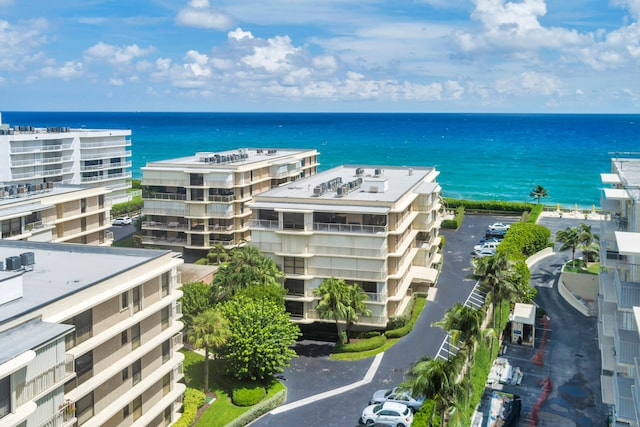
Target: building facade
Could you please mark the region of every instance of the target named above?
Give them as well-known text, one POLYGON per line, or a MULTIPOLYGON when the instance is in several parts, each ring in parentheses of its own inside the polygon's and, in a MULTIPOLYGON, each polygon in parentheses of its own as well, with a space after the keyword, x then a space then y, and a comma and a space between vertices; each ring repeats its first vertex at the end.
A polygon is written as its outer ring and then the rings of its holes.
POLYGON ((0 182, 7 186, 14 184, 38 184, 52 182, 81 185, 104 186, 113 191, 109 196, 115 204, 128 200, 127 191, 130 187, 131 171, 131 130, 99 130, 73 129, 66 127, 37 128, 33 126, 12 126, 3 123, 0 115, 0 182))
POLYGON ((250 206, 253 212, 250 224, 251 244, 273 259, 285 274, 286 303, 293 320, 302 323, 321 321, 315 308, 319 299, 312 294, 326 278, 336 277, 360 285, 368 297, 366 304, 373 314, 368 317, 360 316, 358 324, 370 327, 384 327, 390 317, 402 314, 414 291, 423 291, 435 283, 441 257, 438 251, 440 222, 440 187, 436 180, 439 172, 432 168, 341 166, 255 196, 250 206))
POLYGON ((143 244, 174 248, 178 250, 188 249, 206 251, 219 244, 228 249, 239 246, 250 240, 248 221, 252 213, 247 204, 255 195, 275 187, 315 174, 318 165, 317 150, 275 149, 241 149, 216 153, 197 153, 193 156, 149 163, 142 170, 143 199, 144 203, 143 214, 147 219, 142 223, 143 244))
POLYGON ((0 226, 2 239, 65 243, 75 243, 110 246, 113 241, 113 233, 107 229, 111 226, 110 217, 111 199, 109 199, 110 190, 103 187, 92 187, 55 184, 50 182, 46 184, 13 185, 0 190, 0 226))
POLYGON ((599 278, 599 316, 598 331, 602 365, 601 381, 603 401, 613 407, 613 425, 627 425, 636 427, 640 425, 640 222, 640 158, 614 158, 611 163, 611 172, 601 174, 602 182, 604 186, 601 203, 602 208, 605 214, 601 223, 600 243, 601 247, 601 272, 599 278))
POLYGON ((6 268, 0 272, 0 357, 0 425, 9 427, 56 426, 166 426, 177 420, 185 385, 179 382, 182 378, 182 331, 178 267, 183 261, 168 251, 148 250, 0 240, 0 254, 6 268))

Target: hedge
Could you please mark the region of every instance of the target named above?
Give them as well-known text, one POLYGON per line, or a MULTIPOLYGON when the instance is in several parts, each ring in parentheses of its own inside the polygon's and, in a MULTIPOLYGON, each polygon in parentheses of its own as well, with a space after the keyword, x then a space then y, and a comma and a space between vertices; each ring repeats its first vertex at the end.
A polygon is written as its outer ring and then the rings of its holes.
POLYGON ((245 386, 237 388, 232 391, 232 400, 235 405, 240 406, 252 406, 258 403, 263 400, 266 396, 266 391, 262 385, 258 384, 254 384, 256 385, 245 386))
POLYGON ((285 402, 287 395, 286 388, 277 393, 271 398, 260 402, 231 422, 225 425, 225 427, 244 427, 264 414, 274 409, 285 402))
POLYGON ((187 387, 184 394, 183 403, 183 415, 171 426, 176 427, 189 427, 194 423, 197 414, 198 408, 204 404, 205 400, 205 395, 203 391, 187 387))
POLYGON ((141 196, 134 196, 131 201, 116 204, 112 206, 111 211, 111 216, 115 218, 115 217, 131 213, 132 212, 136 212, 141 210, 143 206, 143 201, 141 196))
POLYGON ((417 297, 415 301, 409 322, 405 326, 398 328, 385 331, 384 335, 389 339, 394 338, 399 338, 403 336, 408 334, 412 329, 418 317, 426 304, 426 297, 417 297))
POLYGON ((455 208, 462 206, 468 211, 487 211, 509 213, 521 213, 525 211, 531 211, 534 205, 530 203, 497 201, 473 201, 461 199, 456 199, 444 198, 447 208, 455 208))
POLYGON ((462 223, 464 217, 465 207, 461 205, 456 208, 456 213, 453 220, 447 219, 442 221, 441 227, 447 229, 458 229, 462 223))

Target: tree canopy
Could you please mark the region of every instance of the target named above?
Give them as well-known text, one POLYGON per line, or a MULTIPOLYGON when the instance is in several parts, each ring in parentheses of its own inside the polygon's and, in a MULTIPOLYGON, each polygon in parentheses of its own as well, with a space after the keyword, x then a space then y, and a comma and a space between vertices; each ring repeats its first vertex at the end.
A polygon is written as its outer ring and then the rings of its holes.
POLYGON ((219 352, 226 343, 230 336, 229 324, 224 316, 216 309, 210 308, 194 317, 192 327, 187 334, 187 341, 196 348, 205 349, 204 372, 204 389, 205 395, 208 391, 209 365, 209 354, 211 350, 219 352))
POLYGON ((296 342, 300 335, 299 327, 294 323, 290 322, 289 314, 285 311, 284 305, 277 304, 269 299, 255 300, 239 295, 221 304, 221 311, 229 322, 230 336, 221 352, 226 360, 226 372, 234 378, 267 381, 276 373, 282 372, 285 367, 289 366, 290 360, 297 355, 290 346, 296 342))
POLYGON ((531 190, 530 195, 530 197, 535 198, 538 204, 540 203, 540 199, 543 198, 549 197, 548 191, 543 187, 541 185, 537 185, 531 190))
POLYGON ((193 319, 201 313, 210 308, 210 286, 202 282, 193 282, 182 285, 181 289, 183 293, 181 299, 183 316, 182 320, 185 326, 185 331, 191 330, 193 319))

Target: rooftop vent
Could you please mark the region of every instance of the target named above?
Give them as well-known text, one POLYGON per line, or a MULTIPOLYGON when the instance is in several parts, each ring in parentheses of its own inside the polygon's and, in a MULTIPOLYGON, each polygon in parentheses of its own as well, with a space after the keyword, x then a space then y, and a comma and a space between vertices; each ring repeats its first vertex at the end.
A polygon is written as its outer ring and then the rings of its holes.
POLYGON ((33 267, 35 263, 35 253, 33 252, 25 252, 20 254, 20 259, 22 266, 24 266, 25 270, 29 271, 33 270, 33 267))
POLYGON ((5 259, 6 267, 7 271, 16 271, 21 270, 22 267, 21 258, 20 256, 10 256, 5 259))
POLYGON ((382 169, 378 168, 377 167, 374 171, 374 176, 377 176, 375 177, 382 175, 382 169))

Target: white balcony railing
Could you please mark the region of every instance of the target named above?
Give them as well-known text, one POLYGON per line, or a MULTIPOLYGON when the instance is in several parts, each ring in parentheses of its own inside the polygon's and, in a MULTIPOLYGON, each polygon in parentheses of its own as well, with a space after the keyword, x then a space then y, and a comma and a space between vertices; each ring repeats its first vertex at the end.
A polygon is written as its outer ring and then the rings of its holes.
POLYGON ((279 229, 279 221, 277 220, 267 220, 253 219, 249 221, 248 220, 248 225, 250 228, 263 229, 279 229))
POLYGON ((17 384, 16 389, 16 404, 19 406, 30 400, 34 397, 42 393, 56 384, 61 384, 67 378, 74 374, 74 368, 73 363, 74 359, 72 355, 67 354, 64 362, 59 363, 51 368, 43 372, 39 375, 24 382, 17 384))
POLYGON ((385 226, 367 225, 353 224, 324 223, 315 223, 314 221, 313 226, 314 231, 328 232, 337 233, 362 233, 369 234, 386 233, 389 227, 385 226))

